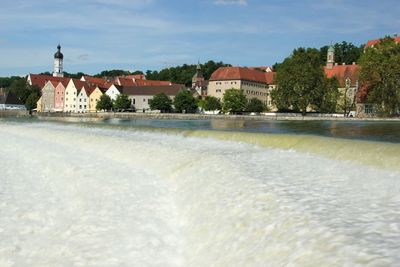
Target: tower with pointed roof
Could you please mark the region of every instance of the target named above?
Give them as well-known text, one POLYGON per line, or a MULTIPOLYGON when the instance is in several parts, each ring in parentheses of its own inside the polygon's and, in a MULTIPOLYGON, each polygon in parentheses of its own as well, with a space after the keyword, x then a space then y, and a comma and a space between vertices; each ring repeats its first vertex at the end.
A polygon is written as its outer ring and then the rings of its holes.
POLYGON ((63 55, 61 52, 61 48, 60 43, 57 47, 57 51, 54 56, 54 67, 53 76, 56 77, 64 77, 63 70, 63 55))
POLYGON ((198 62, 196 70, 196 72, 193 77, 192 80, 192 85, 193 89, 196 85, 198 85, 204 81, 205 80, 203 74, 200 63, 198 62))
POLYGON ((335 50, 333 46, 332 45, 328 48, 327 57, 327 66, 326 64, 327 69, 332 69, 334 65, 334 58, 335 50))

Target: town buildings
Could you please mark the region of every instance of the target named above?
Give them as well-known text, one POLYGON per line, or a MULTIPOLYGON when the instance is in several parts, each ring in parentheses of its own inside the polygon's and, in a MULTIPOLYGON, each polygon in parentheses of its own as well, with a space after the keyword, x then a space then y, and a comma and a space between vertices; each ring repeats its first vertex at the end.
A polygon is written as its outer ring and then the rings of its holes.
POLYGON ((350 65, 344 64, 346 63, 339 64, 335 62, 335 51, 333 47, 334 46, 330 46, 327 53, 327 62, 324 70, 326 77, 331 78, 335 77, 338 81, 339 85, 338 89, 341 96, 338 103, 347 113, 351 110, 355 110, 356 94, 358 90, 359 86, 359 66, 354 62, 350 65))
POLYGON ((275 72, 266 72, 261 70, 243 67, 221 67, 212 74, 208 84, 208 95, 213 96, 221 100, 226 90, 231 89, 237 89, 243 91, 247 99, 256 98, 262 101, 266 105, 273 109, 270 94, 275 87, 273 80, 274 80, 275 72))
POLYGON ((0 110, 17 110, 15 109, 22 110, 26 110, 24 103, 23 103, 18 99, 16 95, 10 92, 6 92, 3 88, 0 88, 0 110))

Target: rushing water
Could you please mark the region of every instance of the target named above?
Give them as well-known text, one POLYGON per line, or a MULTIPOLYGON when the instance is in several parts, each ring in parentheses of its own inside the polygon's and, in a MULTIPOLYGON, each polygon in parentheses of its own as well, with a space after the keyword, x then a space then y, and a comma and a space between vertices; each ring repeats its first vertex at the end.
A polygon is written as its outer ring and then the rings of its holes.
POLYGON ((400 266, 400 145, 395 134, 387 141, 383 135, 379 142, 362 140, 330 138, 310 135, 292 135, 288 129, 284 135, 280 132, 261 133, 259 126, 240 131, 227 131, 231 126, 223 127, 225 131, 208 131, 218 128, 205 121, 181 122, 188 124, 204 124, 202 131, 193 126, 181 127, 177 121, 170 131, 169 121, 160 123, 143 121, 133 122, 116 120, 79 123, 38 122, 0 120, 0 266, 306 266, 400 266))

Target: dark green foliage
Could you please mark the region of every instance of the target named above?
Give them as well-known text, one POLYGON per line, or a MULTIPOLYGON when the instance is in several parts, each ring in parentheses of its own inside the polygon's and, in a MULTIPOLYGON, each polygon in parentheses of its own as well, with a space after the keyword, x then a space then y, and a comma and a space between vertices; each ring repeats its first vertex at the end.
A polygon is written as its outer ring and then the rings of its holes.
POLYGON ((100 97, 100 98, 96 105, 96 109, 99 110, 104 110, 108 111, 112 109, 113 105, 111 98, 108 95, 104 94, 100 97))
POLYGON ((206 96, 204 100, 204 107, 203 105, 204 110, 208 111, 221 110, 221 103, 219 99, 215 97, 211 96, 206 96))
POLYGON ((224 112, 229 112, 234 114, 243 112, 245 109, 247 102, 246 98, 242 90, 238 90, 233 88, 225 91, 223 98, 223 108, 224 112))
POLYGON ((360 63, 361 68, 360 77, 362 86, 368 87, 368 92, 367 99, 369 103, 376 104, 376 108, 379 115, 384 116, 391 116, 397 114, 400 108, 400 44, 395 43, 393 39, 389 37, 385 37, 380 43, 373 48, 368 48, 361 58, 360 63))
POLYGON ((0 77, 0 88, 6 88, 10 87, 13 82, 17 80, 24 80, 24 79, 26 80, 27 79, 22 77, 16 76, 12 76, 10 77, 0 77))
MULTIPOLYGON (((185 65, 174 67, 166 68, 159 71, 152 71, 150 70, 146 71, 146 78, 149 80, 165 80, 170 81, 173 83, 185 84, 187 87, 191 86, 192 78, 196 71, 196 65, 191 65, 183 64, 185 65)), ((204 77, 207 81, 209 79, 212 73, 220 67, 231 66, 222 62, 215 62, 211 60, 204 64, 201 65, 204 77)))
POLYGON ((325 78, 324 91, 321 93, 323 93, 320 106, 319 107, 319 111, 323 113, 332 113, 337 112, 338 101, 340 97, 340 94, 338 89, 339 85, 339 83, 335 76, 334 78, 328 79, 330 78, 325 78))
POLYGON ((325 76, 320 61, 318 49, 306 48, 300 48, 295 50, 291 56, 285 59, 278 69, 276 79, 277 88, 272 93, 272 100, 279 110, 290 110, 296 112, 302 112, 303 116, 306 112, 308 107, 318 110, 320 109, 325 91, 325 76))
POLYGON ((162 93, 155 95, 153 98, 149 100, 149 105, 151 110, 159 110, 163 113, 170 112, 172 111, 172 102, 170 98, 164 93, 162 93))
POLYGON ((83 76, 87 76, 88 75, 82 72, 79 72, 75 74, 70 73, 66 72, 64 72, 64 77, 69 78, 79 79, 83 76))
POLYGON ((114 109, 118 110, 122 110, 129 109, 131 106, 131 102, 127 95, 121 94, 120 95, 119 94, 113 104, 114 109))
POLYGON ((128 71, 120 70, 105 70, 107 71, 103 71, 100 73, 93 76, 96 77, 100 77, 98 78, 105 77, 110 77, 123 76, 130 75, 143 74, 143 72, 139 71, 132 72, 128 71))
POLYGON ((195 113, 197 110, 197 102, 195 98, 194 98, 189 90, 181 90, 176 96, 174 100, 174 107, 176 112, 183 113, 181 112, 190 113, 195 113))
POLYGON ((37 101, 39 100, 40 96, 40 95, 37 91, 33 91, 27 98, 25 102, 25 106, 28 111, 30 111, 36 108, 37 106, 37 101))
POLYGON ((8 90, 15 94, 20 101, 24 103, 25 103, 31 93, 36 93, 40 98, 41 93, 41 89, 38 87, 29 85, 26 79, 17 79, 12 82, 8 90))
MULTIPOLYGON (((363 44, 359 47, 356 46, 351 43, 346 43, 348 42, 344 41, 341 43, 337 43, 333 45, 333 46, 335 50, 335 62, 339 63, 340 64, 342 63, 351 64, 354 62, 358 62, 359 59, 363 52, 364 46, 363 44)), ((325 46, 320 48, 320 56, 321 64, 325 65, 327 61, 327 53, 329 46, 325 46)))
POLYGON ((262 101, 256 98, 252 98, 247 104, 245 110, 247 112, 254 112, 259 113, 264 111, 265 110, 265 106, 262 101))

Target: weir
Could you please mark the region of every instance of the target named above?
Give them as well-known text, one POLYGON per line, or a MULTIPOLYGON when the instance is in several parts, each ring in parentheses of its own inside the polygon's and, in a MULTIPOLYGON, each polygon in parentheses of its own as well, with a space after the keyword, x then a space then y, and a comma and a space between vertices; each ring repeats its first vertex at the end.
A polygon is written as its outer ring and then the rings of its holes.
POLYGON ((0 266, 41 266, 52 265, 117 266, 126 265, 155 266, 351 266, 394 266, 400 263, 399 254, 400 225, 399 144, 381 142, 339 139, 305 135, 271 134, 183 129, 168 129, 149 127, 128 127, 118 124, 69 123, 0 121, 0 214, 0 266))

